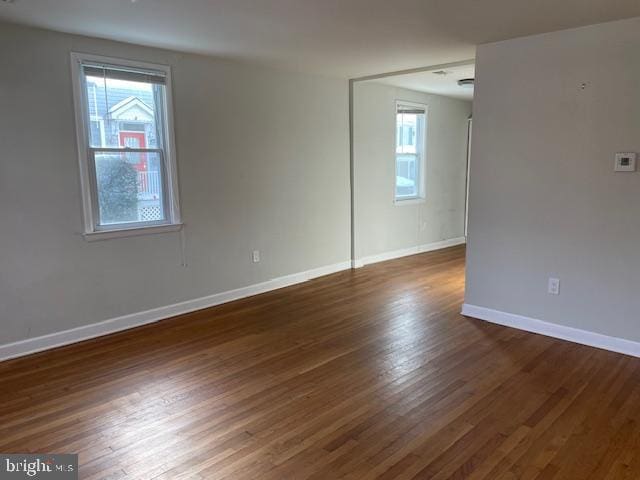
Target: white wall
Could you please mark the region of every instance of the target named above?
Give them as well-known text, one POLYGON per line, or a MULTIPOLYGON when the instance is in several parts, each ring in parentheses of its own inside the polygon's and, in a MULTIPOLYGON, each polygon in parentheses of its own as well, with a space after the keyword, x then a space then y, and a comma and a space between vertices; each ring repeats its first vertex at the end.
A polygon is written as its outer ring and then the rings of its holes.
POLYGON ((10 25, 0 24, 0 226, 0 345, 257 283, 275 277, 350 260, 348 109, 348 81, 273 70, 238 63, 10 25), (70 51, 84 52, 168 64, 173 68, 174 99, 180 191, 185 231, 187 268, 181 266, 180 233, 170 233, 87 243, 82 236, 82 217, 70 71, 70 51), (258 265, 251 262, 251 250, 260 248, 263 260, 258 265))
POLYGON ((464 236, 464 221, 466 176, 467 120, 471 112, 471 102, 418 92, 372 82, 355 82, 354 87, 354 111, 355 217, 356 260, 464 236), (428 108, 427 130, 426 187, 426 202, 400 205, 394 204, 395 161, 395 100, 404 100, 426 104, 428 108))
POLYGON ((640 294, 640 173, 613 173, 615 151, 640 151, 640 18, 485 45, 478 48, 470 187, 470 207, 466 303, 640 342, 640 294), (561 278, 560 296, 546 294, 548 276, 561 278))

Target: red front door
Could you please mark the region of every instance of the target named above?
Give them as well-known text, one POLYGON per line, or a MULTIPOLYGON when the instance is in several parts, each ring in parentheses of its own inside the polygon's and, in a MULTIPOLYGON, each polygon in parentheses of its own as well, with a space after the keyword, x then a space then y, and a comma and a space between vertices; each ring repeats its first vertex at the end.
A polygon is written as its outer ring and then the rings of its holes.
MULTIPOLYGON (((146 148, 145 132, 138 132, 120 131, 119 134, 121 147, 136 148, 146 148)), ((138 154, 138 162, 134 163, 134 167, 139 171, 147 171, 147 163, 146 154, 138 154)))

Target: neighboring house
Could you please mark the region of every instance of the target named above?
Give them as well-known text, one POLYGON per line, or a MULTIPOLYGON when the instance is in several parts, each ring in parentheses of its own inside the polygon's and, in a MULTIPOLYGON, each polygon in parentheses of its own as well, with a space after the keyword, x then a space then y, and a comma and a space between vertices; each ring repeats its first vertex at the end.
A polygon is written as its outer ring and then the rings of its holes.
MULTIPOLYGON (((104 79, 87 76, 87 89, 92 143, 107 147, 158 148, 158 135, 154 110, 154 95, 150 85, 123 81, 109 81, 109 87, 104 89, 104 79)), ((153 154, 141 153, 127 153, 126 158, 137 171, 138 197, 138 221, 157 221, 162 218, 160 164, 159 160, 153 154)))

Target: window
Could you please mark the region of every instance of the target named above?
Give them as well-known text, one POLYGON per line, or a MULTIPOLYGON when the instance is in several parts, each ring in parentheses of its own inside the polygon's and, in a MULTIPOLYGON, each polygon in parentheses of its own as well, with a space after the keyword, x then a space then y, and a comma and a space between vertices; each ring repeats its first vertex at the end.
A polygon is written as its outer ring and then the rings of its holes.
POLYGON ((87 55, 72 54, 73 76, 85 226, 87 239, 179 229, 180 221, 172 123, 170 72, 169 67, 87 55))
POLYGON ((400 202, 408 200, 415 200, 424 198, 425 153, 426 133, 426 106, 408 102, 396 102, 396 133, 395 156, 395 201, 400 202))

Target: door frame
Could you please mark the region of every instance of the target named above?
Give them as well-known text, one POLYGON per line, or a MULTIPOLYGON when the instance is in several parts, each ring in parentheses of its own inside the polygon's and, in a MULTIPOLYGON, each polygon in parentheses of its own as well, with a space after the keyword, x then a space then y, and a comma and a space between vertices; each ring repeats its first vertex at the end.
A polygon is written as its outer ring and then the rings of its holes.
POLYGON ((473 119, 471 116, 468 120, 467 145, 467 154, 466 177, 466 184, 465 203, 464 226, 464 232, 465 240, 468 236, 468 228, 469 206, 469 181, 470 177, 471 155, 472 136, 473 124, 473 119))
MULTIPOLYGON (((379 74, 358 77, 349 79, 348 84, 349 138, 350 176, 350 206, 351 240, 350 244, 351 256, 351 265, 353 269, 362 266, 362 260, 355 257, 357 252, 356 245, 357 240, 356 235, 355 202, 357 202, 355 188, 355 173, 354 126, 354 83, 359 82, 406 74, 441 70, 454 67, 475 64, 476 62, 475 58, 471 58, 466 60, 423 67, 396 71, 379 74)), ((466 235, 466 218, 467 214, 465 209, 465 237, 466 235)), ((467 176, 469 171, 469 162, 467 159, 467 176)))

